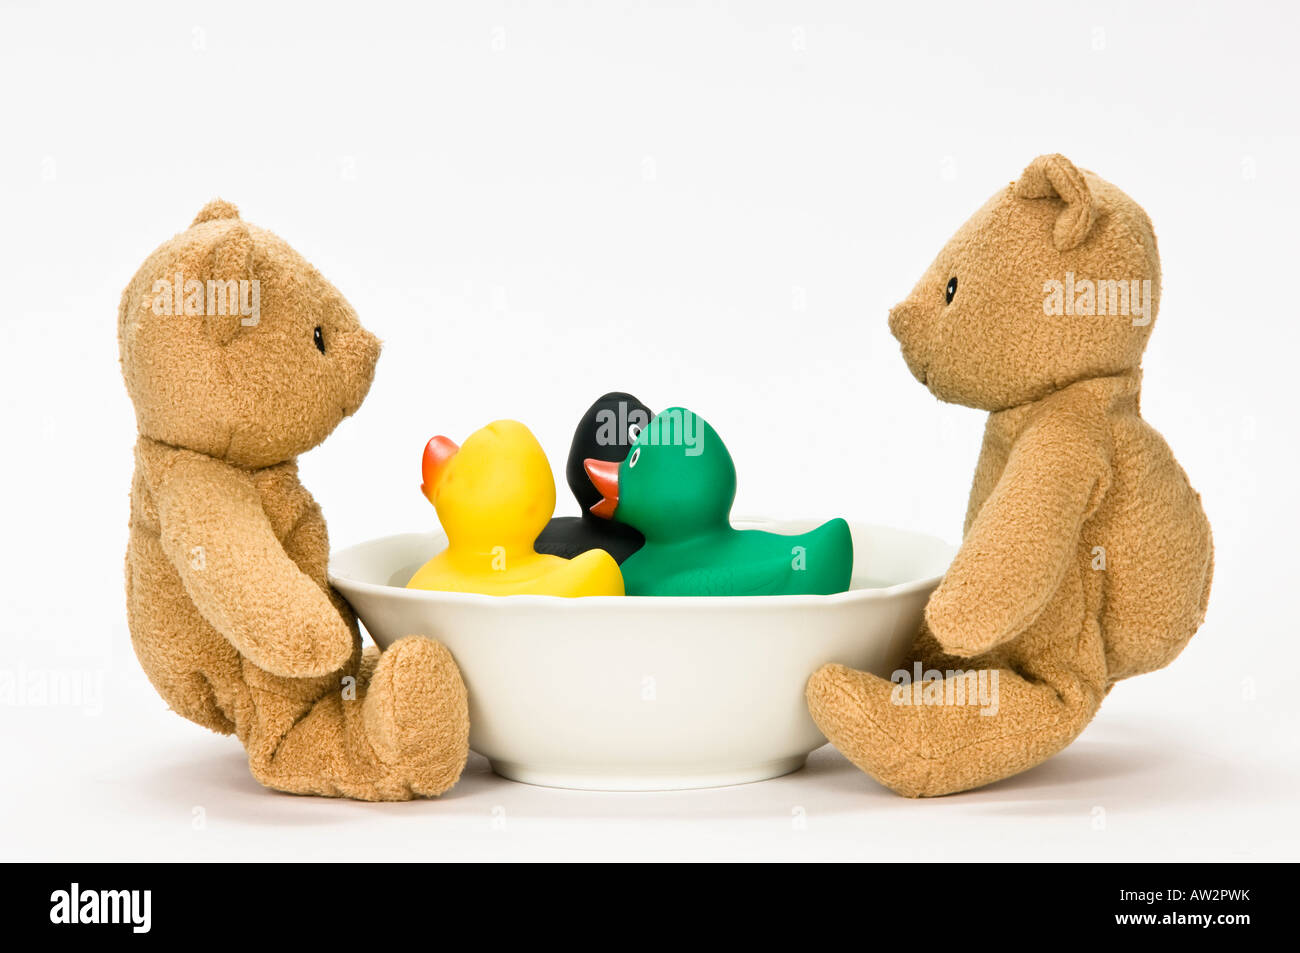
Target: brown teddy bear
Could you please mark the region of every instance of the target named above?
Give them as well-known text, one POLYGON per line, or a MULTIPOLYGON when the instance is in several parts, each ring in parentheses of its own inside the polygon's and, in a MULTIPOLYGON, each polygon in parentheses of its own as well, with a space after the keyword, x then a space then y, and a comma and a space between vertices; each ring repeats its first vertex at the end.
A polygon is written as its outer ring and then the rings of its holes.
POLYGON ((891 681, 831 664, 815 673, 806 690, 812 715, 827 737, 860 768, 901 795, 927 796, 967 790, 1019 773, 1060 751, 1084 729, 1116 681, 1165 666, 1178 654, 1204 619, 1212 572, 1212 534, 1198 497, 1161 436, 1139 416, 1140 361, 1159 303, 1160 267, 1153 227, 1143 209, 1119 189, 1057 154, 1036 158, 1019 180, 995 194, 949 241, 907 299, 892 310, 889 323, 911 371, 937 398, 989 411, 959 553, 929 602, 907 673, 891 681))
POLYGON ((217 200, 204 207, 191 227, 151 253, 123 294, 119 315, 120 364, 139 424, 126 569, 129 624, 136 655, 157 691, 176 712, 219 733, 235 733, 247 750, 251 772, 264 786, 291 792, 384 801, 439 794, 456 782, 468 754, 466 690, 449 652, 437 642, 417 637, 402 639, 381 656, 370 648, 363 655, 355 616, 327 582, 328 540, 321 510, 298 479, 295 457, 320 443, 342 419, 356 411, 369 389, 380 347, 339 292, 279 237, 242 221, 233 205, 217 200))

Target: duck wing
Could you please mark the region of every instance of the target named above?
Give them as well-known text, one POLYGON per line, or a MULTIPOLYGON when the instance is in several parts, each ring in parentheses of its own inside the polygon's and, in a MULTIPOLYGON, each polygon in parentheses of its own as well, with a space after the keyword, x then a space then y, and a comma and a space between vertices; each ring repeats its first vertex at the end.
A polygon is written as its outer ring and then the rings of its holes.
POLYGON ((740 596, 778 594, 786 591, 791 567, 787 560, 771 560, 704 564, 667 575, 656 581, 654 595, 703 596, 740 596))

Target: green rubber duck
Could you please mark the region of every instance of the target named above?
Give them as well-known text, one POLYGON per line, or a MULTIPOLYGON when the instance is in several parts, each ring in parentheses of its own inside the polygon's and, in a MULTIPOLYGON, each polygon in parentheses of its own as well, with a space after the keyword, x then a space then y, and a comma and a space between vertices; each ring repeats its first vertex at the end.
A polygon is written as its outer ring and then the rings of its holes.
POLYGON ((729 517, 736 490, 736 474, 732 457, 713 427, 693 412, 676 406, 660 413, 641 431, 622 463, 591 459, 585 460, 586 471, 603 498, 589 509, 596 515, 632 526, 645 536, 645 545, 621 564, 627 596, 731 596, 801 594, 831 594, 849 587, 853 558, 851 534, 845 520, 836 518, 803 535, 788 535, 732 528, 729 517))

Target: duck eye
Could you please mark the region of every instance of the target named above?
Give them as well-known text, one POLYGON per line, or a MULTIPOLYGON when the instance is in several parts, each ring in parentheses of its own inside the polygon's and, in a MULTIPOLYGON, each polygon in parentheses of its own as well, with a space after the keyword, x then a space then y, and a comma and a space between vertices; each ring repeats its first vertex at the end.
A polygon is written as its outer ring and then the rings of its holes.
POLYGON ((641 432, 640 425, 632 424, 628 426, 627 434, 628 434, 628 442, 633 443, 638 439, 641 432))
POLYGON ((638 463, 640 452, 640 447, 634 449, 628 460, 628 464, 629 468, 633 468, 638 463))
POLYGON ((321 354, 325 354, 325 346, 322 329, 319 325, 314 328, 313 340, 316 347, 321 354))
POLYGON ((953 300, 957 289, 957 279, 954 275, 949 281, 946 287, 946 304, 950 304, 953 300))

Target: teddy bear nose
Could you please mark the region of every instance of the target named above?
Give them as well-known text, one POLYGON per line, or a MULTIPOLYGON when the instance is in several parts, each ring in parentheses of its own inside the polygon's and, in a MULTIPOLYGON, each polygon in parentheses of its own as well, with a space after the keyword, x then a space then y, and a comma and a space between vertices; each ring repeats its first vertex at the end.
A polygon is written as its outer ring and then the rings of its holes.
POLYGON ((892 335, 896 338, 901 339, 903 335, 907 333, 914 320, 914 310, 905 302, 897 305, 890 311, 888 324, 892 335))
POLYGON ((362 349, 369 368, 373 371, 382 350, 382 343, 379 338, 368 331, 362 329, 363 339, 363 345, 362 349))

